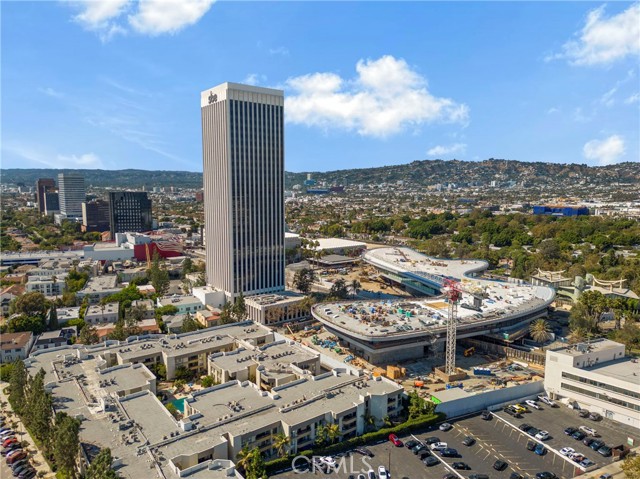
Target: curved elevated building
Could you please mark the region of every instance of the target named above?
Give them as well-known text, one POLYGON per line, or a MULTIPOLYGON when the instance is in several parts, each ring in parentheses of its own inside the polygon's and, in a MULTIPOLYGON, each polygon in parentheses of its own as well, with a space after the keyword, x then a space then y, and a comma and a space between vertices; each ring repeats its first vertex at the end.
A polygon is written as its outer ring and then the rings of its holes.
POLYGON ((547 308, 555 297, 555 291, 549 287, 532 285, 521 282, 503 282, 474 278, 475 275, 487 269, 488 262, 473 260, 449 260, 433 259, 408 248, 382 248, 364 253, 364 260, 378 269, 383 277, 400 284, 414 292, 431 295, 427 298, 412 298, 390 301, 360 301, 325 303, 315 305, 312 309, 313 316, 350 348, 366 360, 375 364, 387 363, 433 355, 443 349, 446 335, 447 303, 439 294, 445 278, 459 280, 464 291, 458 310, 458 322, 457 337, 462 338, 499 333, 514 334, 526 330, 530 322, 547 314, 547 308))

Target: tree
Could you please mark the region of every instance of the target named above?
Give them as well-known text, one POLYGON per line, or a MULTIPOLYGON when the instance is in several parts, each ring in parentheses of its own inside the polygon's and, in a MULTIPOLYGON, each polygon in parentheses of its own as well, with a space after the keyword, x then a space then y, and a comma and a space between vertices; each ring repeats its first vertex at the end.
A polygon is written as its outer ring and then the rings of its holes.
POLYGON ((117 473, 112 468, 113 458, 109 448, 105 448, 100 451, 90 464, 85 473, 85 479, 117 479, 118 477, 117 473))
POLYGON ((190 370, 188 369, 184 366, 179 366, 175 371, 175 378, 178 380, 189 381, 193 379, 194 373, 190 370))
POLYGON ((48 302, 43 294, 39 292, 30 292, 24 294, 16 299, 14 301, 10 306, 10 313, 23 314, 30 317, 35 317, 44 318, 46 314, 48 302))
POLYGON ((331 287, 329 292, 328 299, 343 299, 347 298, 348 294, 348 289, 345 280, 341 278, 338 278, 331 287))
POLYGON ((279 433, 274 436, 272 441, 274 447, 278 453, 279 457, 283 457, 289 454, 290 441, 291 443, 290 437, 283 433, 279 433))
POLYGON ((235 463, 238 468, 245 471, 251 459, 251 450, 245 445, 237 454, 235 463))
POLYGON ((19 360, 12 364, 14 364, 10 377, 9 398, 11 404, 16 413, 20 415, 24 412, 26 405, 26 389, 28 378, 28 374, 23 361, 19 360))
POLYGON ((256 447, 251 450, 248 463, 245 469, 246 473, 246 479, 261 479, 266 477, 266 470, 265 466, 264 459, 259 449, 256 447))
POLYGON ((86 345, 95 344, 99 342, 100 340, 97 330, 94 325, 86 324, 80 331, 79 338, 79 342, 86 345))
POLYGON ((204 376, 201 380, 201 384, 203 388, 207 388, 212 387, 215 383, 213 377, 209 376, 204 376))
POLYGON ((220 316, 220 321, 219 319, 220 324, 229 324, 234 322, 235 318, 233 317, 232 308, 231 304, 228 302, 223 305, 220 316))
POLYGON ((67 415, 64 411, 56 414, 54 433, 55 440, 52 441, 53 457, 58 470, 62 472, 65 477, 72 479, 77 478, 76 461, 80 446, 79 437, 80 421, 67 415))
POLYGON ((358 293, 361 288, 361 284, 358 279, 354 278, 351 282, 349 286, 350 289, 352 293, 352 295, 357 296, 358 293))
POLYGON ((636 455, 628 454, 621 466, 621 468, 624 473, 626 478, 633 479, 640 478, 640 455, 636 455))
POLYGON ((293 283, 294 287, 304 294, 308 294, 315 279, 315 275, 314 271, 308 268, 302 268, 295 273, 293 283))
POLYGON ((12 317, 6 326, 6 332, 13 332, 30 331, 37 335, 45 331, 46 329, 46 325, 45 318, 40 316, 29 316, 25 314, 20 314, 20 315, 12 317))
POLYGON ((327 426, 323 424, 316 428, 315 435, 315 444, 320 447, 324 446, 327 442, 328 438, 328 435, 327 426))
POLYGON ((168 272, 160 263, 160 257, 156 249, 154 252, 153 259, 151 267, 149 271, 149 277, 152 284, 157 294, 160 296, 164 295, 168 291, 170 284, 169 276, 168 272))
POLYGON ((247 309, 243 294, 241 292, 234 302, 232 309, 232 314, 234 318, 235 322, 241 322, 246 320, 248 315, 247 309))
POLYGON ((177 417, 179 413, 179 412, 176 406, 173 403, 169 403, 165 405, 166 409, 173 415, 171 416, 177 417))
POLYGON ((186 257, 182 264, 182 271, 183 279, 188 274, 194 271, 193 261, 192 261, 190 257, 186 257))
POLYGON ((548 323, 545 319, 541 318, 531 323, 529 329, 529 333, 532 338, 538 343, 543 344, 551 338, 551 334, 550 329, 548 323))
POLYGON ((55 305, 56 304, 53 304, 50 309, 49 314, 49 322, 48 327, 50 331, 54 331, 58 329, 59 329, 59 325, 57 315, 57 309, 55 305))
POLYGON ((31 431, 37 440, 43 444, 46 451, 49 452, 49 447, 52 429, 52 401, 51 396, 44 388, 44 379, 45 373, 44 369, 40 369, 36 375, 29 380, 26 392, 26 405, 22 417, 26 425, 31 431))
POLYGON ((65 280, 65 291, 69 293, 75 293, 83 289, 85 285, 89 278, 89 274, 86 272, 81 272, 74 268, 69 271, 69 272, 65 280))
POLYGON ((340 428, 338 424, 333 423, 326 426, 326 433, 328 441, 332 444, 333 444, 337 441, 341 434, 340 428))
POLYGON ((627 352, 631 352, 632 349, 640 349, 640 324, 627 321, 621 329, 613 331, 611 335, 611 339, 624 344, 627 352))
POLYGON ((181 332, 184 333, 195 331, 196 331, 201 328, 199 327, 199 323, 192 317, 190 313, 187 313, 183 319, 183 323, 181 328, 181 332))
POLYGON ((567 339, 568 339, 569 344, 575 344, 583 342, 587 336, 587 331, 583 328, 577 327, 571 329, 567 339))

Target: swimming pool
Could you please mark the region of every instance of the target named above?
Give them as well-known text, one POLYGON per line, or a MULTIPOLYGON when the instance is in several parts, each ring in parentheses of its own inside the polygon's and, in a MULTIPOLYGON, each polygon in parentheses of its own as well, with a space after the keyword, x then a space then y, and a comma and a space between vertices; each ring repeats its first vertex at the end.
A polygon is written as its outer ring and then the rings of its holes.
POLYGON ((186 398, 182 398, 171 401, 171 402, 181 414, 184 414, 184 403, 186 398))

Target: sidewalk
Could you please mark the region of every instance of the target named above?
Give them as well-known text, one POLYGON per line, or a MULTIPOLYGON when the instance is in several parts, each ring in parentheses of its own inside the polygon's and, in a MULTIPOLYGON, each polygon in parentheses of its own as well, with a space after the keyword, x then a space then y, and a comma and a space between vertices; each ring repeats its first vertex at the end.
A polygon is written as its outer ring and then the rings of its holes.
POLYGON ((9 386, 7 382, 0 381, 0 402, 2 403, 1 414, 6 417, 6 423, 10 425, 14 421, 16 424, 15 431, 21 442, 27 441, 28 445, 25 449, 29 454, 33 467, 38 471, 38 477, 43 477, 49 479, 55 479, 55 473, 52 472, 48 464, 45 460, 40 450, 36 447, 34 442, 17 415, 14 414, 3 389, 9 386), (44 476, 41 475, 41 471, 44 472, 44 476), (11 415, 7 414, 11 411, 11 415))

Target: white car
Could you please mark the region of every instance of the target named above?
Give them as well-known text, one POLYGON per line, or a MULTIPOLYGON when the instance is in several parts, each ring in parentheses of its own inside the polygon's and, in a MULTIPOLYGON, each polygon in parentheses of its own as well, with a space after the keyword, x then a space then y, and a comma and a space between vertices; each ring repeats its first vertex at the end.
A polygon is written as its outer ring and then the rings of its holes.
POLYGON ((570 447, 564 447, 559 451, 561 455, 568 456, 569 456, 575 452, 575 449, 574 449, 570 447))
POLYGON ((452 429, 452 425, 448 423, 443 423, 439 426, 439 430, 442 431, 447 431, 451 429, 452 429))
POLYGON ((379 479, 389 479, 389 476, 385 467, 383 466, 379 466, 378 471, 378 475, 379 479))
POLYGON ((594 429, 587 426, 580 426, 578 430, 589 436, 593 437, 597 437, 598 435, 597 431, 594 429))
POLYGON ((552 407, 555 407, 556 405, 553 400, 552 400, 547 396, 538 396, 538 399, 542 402, 552 407))
POLYGON ((448 444, 444 442, 437 442, 431 445, 431 450, 438 451, 445 449, 448 447, 448 444))
POLYGON ((537 402, 533 400, 526 400, 525 403, 529 406, 535 409, 540 410, 541 408, 537 402))
POLYGON ((549 438, 549 434, 548 432, 543 430, 544 431, 541 431, 535 435, 535 438, 540 440, 543 441, 547 440, 549 438))

